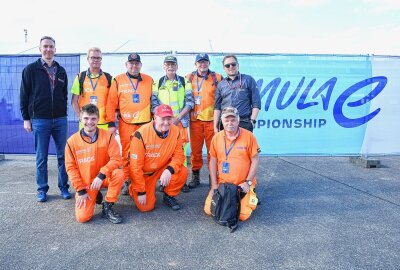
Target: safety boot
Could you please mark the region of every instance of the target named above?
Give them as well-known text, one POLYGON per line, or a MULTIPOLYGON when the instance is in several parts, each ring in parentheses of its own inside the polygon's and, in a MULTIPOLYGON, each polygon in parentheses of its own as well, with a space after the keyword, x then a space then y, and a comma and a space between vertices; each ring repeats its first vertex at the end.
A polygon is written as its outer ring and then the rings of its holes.
POLYGON ((113 209, 112 210, 113 203, 111 203, 104 201, 102 205, 102 213, 103 217, 108 219, 111 222, 115 224, 121 223, 122 222, 122 218, 119 214, 115 213, 113 209))
POLYGON ((186 193, 190 192, 190 190, 189 186, 185 183, 181 190, 182 192, 186 193))
POLYGON ((200 171, 198 170, 192 170, 192 178, 190 182, 188 184, 189 188, 194 189, 192 188, 196 188, 200 183, 200 171))
POLYGON ((176 199, 174 197, 170 196, 165 193, 164 192, 163 200, 166 205, 174 210, 179 210, 180 208, 180 206, 176 199))

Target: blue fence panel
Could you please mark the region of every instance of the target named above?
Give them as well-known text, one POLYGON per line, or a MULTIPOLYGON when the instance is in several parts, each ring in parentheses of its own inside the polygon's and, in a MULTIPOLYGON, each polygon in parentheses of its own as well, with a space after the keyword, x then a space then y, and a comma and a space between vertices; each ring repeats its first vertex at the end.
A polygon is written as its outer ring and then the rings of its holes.
MULTIPOLYGON (((19 106, 19 98, 21 79, 23 69, 29 64, 37 60, 41 55, 5 56, 0 56, 0 153, 27 154, 34 153, 34 143, 33 134, 25 132, 19 106)), ((56 56, 56 60, 65 68, 68 75, 69 83, 68 89, 70 89, 74 78, 79 71, 80 67, 80 55, 76 54, 56 56)), ((69 110, 69 135, 77 130, 77 124, 71 108, 69 110)), ((55 154, 54 143, 55 142, 51 141, 49 151, 51 154, 55 154)))

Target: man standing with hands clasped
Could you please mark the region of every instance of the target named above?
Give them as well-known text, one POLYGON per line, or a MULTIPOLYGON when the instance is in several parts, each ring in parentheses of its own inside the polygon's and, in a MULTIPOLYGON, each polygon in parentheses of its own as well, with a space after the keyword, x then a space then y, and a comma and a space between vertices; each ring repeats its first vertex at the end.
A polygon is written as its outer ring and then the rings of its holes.
POLYGON ((191 155, 192 179, 187 185, 192 189, 197 187, 200 183, 200 170, 203 165, 202 149, 205 141, 207 152, 207 165, 209 164, 210 158, 209 152, 211 140, 214 134, 214 128, 213 119, 215 99, 215 92, 218 84, 222 79, 220 74, 214 72, 209 69, 210 61, 208 54, 197 54, 195 61, 195 65, 197 69, 191 73, 187 74, 186 77, 192 84, 192 93, 194 101, 194 107, 190 114, 190 137, 191 155))
POLYGON ((128 56, 126 64, 127 72, 121 74, 115 77, 112 83, 108 97, 106 109, 106 119, 109 124, 109 130, 115 133, 116 128, 115 125, 116 120, 115 115, 118 110, 118 127, 122 149, 123 169, 125 177, 124 184, 122 191, 122 195, 128 195, 129 175, 129 157, 128 155, 131 135, 144 124, 151 121, 151 100, 153 79, 148 75, 141 73, 142 64, 140 54, 133 53, 128 56))
POLYGON ((261 106, 261 102, 259 90, 256 82, 253 77, 245 74, 239 73, 239 65, 237 57, 234 55, 226 55, 223 59, 223 68, 227 75, 218 85, 215 98, 214 121, 214 130, 216 134, 222 127, 219 120, 220 120, 221 110, 229 106, 237 108, 240 118, 239 126, 252 132, 255 126, 257 117, 261 106))

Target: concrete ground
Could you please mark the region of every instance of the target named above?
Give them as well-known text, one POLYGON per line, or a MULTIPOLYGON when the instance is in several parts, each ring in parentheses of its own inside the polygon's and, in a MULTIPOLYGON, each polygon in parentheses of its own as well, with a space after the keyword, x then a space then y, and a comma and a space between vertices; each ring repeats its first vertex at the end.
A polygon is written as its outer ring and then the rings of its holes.
POLYGON ((34 156, 6 155, 6 159, 0 162, 0 269, 400 269, 400 157, 380 157, 382 168, 368 169, 352 163, 346 157, 262 157, 259 171, 257 191, 262 203, 247 222, 241 222, 237 231, 231 235, 228 228, 216 224, 203 213, 203 204, 208 191, 208 174, 206 168, 201 171, 202 185, 190 193, 180 195, 178 199, 182 207, 181 211, 174 211, 163 205, 161 193, 157 193, 157 208, 151 213, 139 213, 130 197, 122 196, 114 209, 124 217, 124 224, 114 225, 101 217, 101 207, 96 208, 94 219, 87 224, 78 224, 74 217, 74 199, 62 201, 57 187, 56 174, 56 162, 53 156, 49 161, 49 200, 45 203, 36 203, 35 168, 34 156))

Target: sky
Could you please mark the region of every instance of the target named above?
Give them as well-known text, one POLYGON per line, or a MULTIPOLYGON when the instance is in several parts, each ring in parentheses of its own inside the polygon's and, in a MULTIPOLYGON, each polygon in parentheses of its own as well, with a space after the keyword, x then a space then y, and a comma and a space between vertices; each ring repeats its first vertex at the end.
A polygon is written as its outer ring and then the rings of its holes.
POLYGON ((66 1, 12 0, 3 5, 0 21, 0 54, 38 53, 38 44, 41 36, 48 35, 55 37, 57 53, 85 53, 89 47, 96 46, 101 48, 103 52, 163 52, 167 51, 188 52, 278 53, 313 54, 357 54, 400 55, 400 0, 250 0, 154 1, 150 0, 140 1, 82 1, 72 0, 66 1), (27 32, 27 40, 25 40, 25 28, 27 32))

